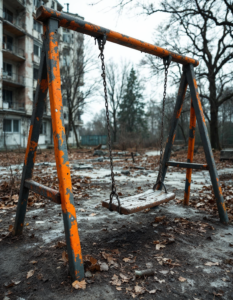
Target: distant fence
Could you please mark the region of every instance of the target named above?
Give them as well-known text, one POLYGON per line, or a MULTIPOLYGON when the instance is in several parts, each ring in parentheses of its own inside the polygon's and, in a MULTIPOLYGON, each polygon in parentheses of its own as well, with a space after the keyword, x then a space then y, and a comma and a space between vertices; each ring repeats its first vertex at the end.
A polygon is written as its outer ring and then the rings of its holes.
POLYGON ((84 135, 86 136, 81 136, 81 145, 88 146, 96 146, 100 144, 105 145, 107 144, 107 136, 105 135, 84 135))

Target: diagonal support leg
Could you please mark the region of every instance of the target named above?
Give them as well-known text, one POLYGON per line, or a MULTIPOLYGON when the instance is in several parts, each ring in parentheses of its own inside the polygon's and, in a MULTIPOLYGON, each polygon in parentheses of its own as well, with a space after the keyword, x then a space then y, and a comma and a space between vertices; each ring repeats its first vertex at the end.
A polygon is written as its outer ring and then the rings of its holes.
POLYGON ((220 220, 223 223, 228 224, 228 217, 225 205, 219 180, 215 163, 209 139, 203 111, 198 91, 198 87, 196 82, 194 70, 193 65, 185 65, 185 70, 189 86, 194 108, 201 137, 208 166, 215 196, 217 204, 220 220))
POLYGON ((35 160, 41 124, 42 122, 43 112, 47 96, 48 87, 47 80, 47 73, 45 56, 44 45, 43 46, 39 70, 39 76, 36 91, 35 99, 35 103, 32 116, 28 140, 27 149, 26 149, 24 165, 18 202, 15 222, 14 227, 13 234, 16 235, 22 234, 29 192, 29 189, 25 187, 24 183, 26 179, 30 179, 32 177, 35 160))
POLYGON ((61 196, 61 200, 67 247, 70 273, 72 280, 80 280, 84 279, 84 271, 82 255, 75 209, 74 204, 70 171, 67 148, 64 123, 62 97, 61 90, 61 85, 59 63, 58 38, 58 21, 53 19, 49 19, 44 27, 45 38, 46 58, 48 74, 48 83, 50 99, 52 122, 54 145, 56 162, 59 184, 59 191, 61 196))
MULTIPOLYGON (((192 163, 193 161, 194 152, 195 140, 195 133, 196 121, 196 117, 192 99, 191 99, 190 118, 189 138, 188 147, 188 151, 187 162, 192 163)), ((190 191, 191 183, 192 169, 187 169, 186 172, 186 180, 184 198, 184 205, 188 205, 189 203, 190 191)))
MULTIPOLYGON (((182 107, 184 100, 187 88, 187 81, 186 77, 183 72, 180 84, 177 98, 172 119, 170 125, 170 130, 169 135, 167 140, 163 158, 162 169, 162 174, 161 179, 163 183, 166 175, 167 169, 166 163, 170 160, 171 151, 175 138, 177 125, 182 109, 182 107)), ((158 189, 159 189, 163 188, 161 186, 159 187, 158 185, 158 189)))

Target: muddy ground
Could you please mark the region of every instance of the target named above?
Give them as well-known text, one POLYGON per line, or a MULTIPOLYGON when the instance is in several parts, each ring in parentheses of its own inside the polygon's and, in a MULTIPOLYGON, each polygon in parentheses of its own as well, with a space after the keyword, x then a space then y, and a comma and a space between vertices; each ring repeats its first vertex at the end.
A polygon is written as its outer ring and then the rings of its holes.
MULTIPOLYGON (((24 155, 17 153, 0 154, 1 161, 0 196, 0 299, 22 300, 35 299, 129 299, 133 298, 142 299, 233 299, 233 228, 232 224, 233 210, 233 162, 219 162, 219 153, 214 153, 220 176, 230 221, 228 226, 222 225, 219 221, 208 172, 204 171, 194 171, 192 179, 190 207, 183 207, 182 202, 185 180, 185 170, 170 168, 166 180, 167 189, 176 193, 176 199, 158 207, 128 216, 109 211, 101 206, 101 200, 109 197, 110 183, 108 160, 104 158, 98 161, 98 157, 93 157, 93 152, 79 153, 71 150, 70 159, 78 224, 87 277, 82 289, 74 289, 69 275, 62 215, 60 207, 37 195, 30 194, 23 236, 13 237, 11 232, 14 222, 22 163, 24 155), (154 269, 154 276, 135 277, 135 270, 154 269), (96 265, 91 265, 90 261, 98 260, 96 265)), ((134 164, 130 157, 119 156, 115 151, 115 166, 117 187, 122 196, 126 196, 141 192, 151 187, 155 180, 158 168, 158 157, 155 152, 141 151, 134 164), (120 172, 130 170, 130 175, 124 175, 120 172)), ((52 151, 46 151, 38 155, 34 176, 35 180, 57 189, 58 184, 52 151)), ((185 161, 185 152, 174 153, 173 160, 185 161)), ((201 149, 194 159, 199 162, 205 162, 201 149)))

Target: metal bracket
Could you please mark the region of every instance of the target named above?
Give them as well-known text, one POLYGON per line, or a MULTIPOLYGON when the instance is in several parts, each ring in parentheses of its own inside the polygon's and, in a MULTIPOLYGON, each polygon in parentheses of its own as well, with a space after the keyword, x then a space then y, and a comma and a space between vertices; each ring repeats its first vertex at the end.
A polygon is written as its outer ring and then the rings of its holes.
POLYGON ((171 55, 167 55, 169 56, 163 57, 163 62, 164 66, 169 66, 172 60, 172 56, 171 55))

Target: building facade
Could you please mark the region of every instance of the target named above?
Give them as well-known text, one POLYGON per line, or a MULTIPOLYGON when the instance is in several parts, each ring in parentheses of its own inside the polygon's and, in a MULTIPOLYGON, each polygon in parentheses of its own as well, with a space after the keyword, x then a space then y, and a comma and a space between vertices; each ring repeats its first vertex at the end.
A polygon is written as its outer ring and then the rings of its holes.
MULTIPOLYGON (((43 31, 42 24, 35 20, 36 10, 42 3, 38 0, 0 0, 0 66, 1 70, 0 89, 0 149, 5 149, 21 147, 26 147, 36 89, 40 59, 42 48, 42 37, 43 31)), ((67 72, 72 73, 75 65, 72 58, 77 54, 77 48, 83 47, 83 35, 63 28, 59 28, 59 33, 60 67, 67 72)), ((42 125, 40 129, 39 148, 45 148, 53 143, 49 99, 47 99, 42 125)), ((44 0, 43 5, 53 8, 59 11, 63 9, 62 5, 56 0, 44 0)), ((66 93, 64 93, 63 101, 64 103, 64 116, 66 128, 68 124, 69 113, 67 104, 66 93)), ((80 110, 75 110, 75 123, 76 129, 82 125, 80 110)), ((75 144, 75 136, 71 127, 69 133, 68 144, 75 144)), ((79 87, 76 94, 80 97, 79 87)), ((83 77, 80 83, 79 86, 83 85, 83 77)), ((75 17, 83 18, 76 14, 75 17)), ((79 56, 78 61, 83 60, 79 56)), ((78 130, 76 131, 79 139, 78 130)), ((83 48, 81 52, 83 56, 83 48)))

